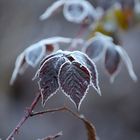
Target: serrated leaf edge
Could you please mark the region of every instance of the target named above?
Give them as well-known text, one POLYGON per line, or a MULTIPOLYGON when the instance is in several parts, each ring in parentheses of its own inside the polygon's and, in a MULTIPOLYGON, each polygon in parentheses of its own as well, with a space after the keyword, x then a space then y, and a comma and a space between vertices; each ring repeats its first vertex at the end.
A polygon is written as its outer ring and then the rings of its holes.
MULTIPOLYGON (((39 83, 40 82, 40 78, 38 82, 39 90, 41 91, 42 105, 44 108, 46 103, 53 95, 55 95, 59 89, 59 87, 54 91, 56 92, 54 92, 50 95, 48 97, 45 101, 44 103, 42 90, 39 83)), ((40 71, 45 64, 45 63, 54 58, 58 56, 55 56, 50 58, 44 62, 36 73, 34 78, 35 80, 38 75, 40 71)), ((58 81, 58 77, 57 75, 57 79, 58 81)), ((58 83, 59 85, 59 82, 58 83)))
MULTIPOLYGON (((89 57, 88 55, 82 52, 77 51, 73 51, 76 52, 80 53, 86 57, 87 57, 87 59, 94 65, 96 76, 96 78, 97 82, 96 80, 98 89, 95 87, 93 82, 92 81, 93 78, 91 73, 89 69, 84 62, 82 62, 86 65, 82 65, 87 68, 91 76, 90 83, 90 84, 96 91, 100 96, 102 95, 101 92, 99 85, 98 73, 96 65, 89 57)), ((75 60, 81 64, 79 60, 73 56, 71 57, 74 57, 75 60)), ((71 52, 71 54, 72 54, 72 53, 71 52)))
MULTIPOLYGON (((70 95, 67 94, 63 89, 60 83, 59 76, 60 78, 60 73, 63 66, 64 65, 69 62, 71 65, 71 62, 70 61, 66 61, 66 62, 62 64, 59 70, 58 77, 58 81, 59 87, 62 91, 65 96, 69 98, 72 103, 74 103, 74 104, 77 109, 77 106, 75 102, 71 99, 70 95)), ((81 104, 85 98, 89 89, 90 85, 90 84, 87 86, 87 88, 84 95, 80 101, 78 106, 78 110, 80 110, 81 104)), ((87 69, 90 75, 90 81, 91 83, 91 74, 88 69, 87 69)), ((80 64, 85 67, 85 66, 78 62, 80 64)), ((76 62, 78 61, 74 61, 72 62, 76 62)), ((86 66, 86 68, 87 68, 87 67, 86 66)))
POLYGON ((50 94, 46 100, 44 100, 44 99, 42 91, 43 91, 41 88, 39 82, 41 81, 38 81, 39 91, 40 89, 41 95, 41 99, 42 99, 41 103, 43 108, 45 107, 46 103, 50 98, 56 94, 57 94, 57 91, 59 90, 59 86, 55 91, 55 93, 54 91, 51 95, 50 94))

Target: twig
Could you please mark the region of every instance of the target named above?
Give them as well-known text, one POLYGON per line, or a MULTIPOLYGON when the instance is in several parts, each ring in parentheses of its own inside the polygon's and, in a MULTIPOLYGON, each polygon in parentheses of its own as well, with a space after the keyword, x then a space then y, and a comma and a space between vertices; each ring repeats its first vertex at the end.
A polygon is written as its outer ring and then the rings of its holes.
POLYGON ((50 109, 38 112, 32 112, 32 114, 30 114, 31 117, 44 114, 53 112, 54 114, 54 112, 65 111, 66 112, 67 111, 68 112, 78 119, 82 121, 83 121, 84 124, 87 131, 88 140, 96 140, 96 131, 94 125, 90 122, 82 115, 78 113, 74 112, 70 109, 64 106, 64 107, 57 108, 53 109, 50 109))
POLYGON ((60 132, 56 134, 55 135, 46 137, 41 139, 36 139, 39 140, 53 140, 63 135, 62 132, 60 132))
POLYGON ((31 117, 39 115, 42 115, 48 113, 57 112, 61 111, 65 111, 65 107, 59 107, 61 108, 50 109, 42 111, 37 112, 33 112, 30 114, 30 118, 31 117))
POLYGON ((40 92, 35 98, 30 106, 31 107, 28 107, 25 114, 21 120, 13 130, 7 138, 6 140, 12 140, 15 134, 17 134, 19 130, 21 127, 30 116, 30 115, 37 104, 41 96, 40 92))
MULTIPOLYGON (((86 124, 90 125, 89 122, 87 122, 85 118, 77 112, 73 112, 72 110, 67 107, 64 106, 62 107, 52 109, 48 109, 43 111, 35 112, 33 111, 39 100, 41 96, 41 94, 39 93, 34 100, 29 108, 28 107, 26 113, 16 127, 15 127, 6 140, 13 140, 15 133, 16 135, 23 124, 24 124, 27 119, 31 117, 45 114, 53 112, 53 113, 56 112, 60 112, 58 111, 68 112, 74 116, 75 117, 81 120, 86 124)), ((94 129, 93 134, 96 134, 95 130, 94 129)))
POLYGON ((81 119, 81 116, 83 116, 79 114, 74 112, 70 109, 67 107, 64 106, 62 107, 52 109, 48 109, 43 111, 36 112, 32 112, 30 115, 30 117, 37 116, 38 115, 42 115, 48 113, 52 113, 61 111, 62 112, 68 112, 74 116, 75 117, 79 119, 81 119))

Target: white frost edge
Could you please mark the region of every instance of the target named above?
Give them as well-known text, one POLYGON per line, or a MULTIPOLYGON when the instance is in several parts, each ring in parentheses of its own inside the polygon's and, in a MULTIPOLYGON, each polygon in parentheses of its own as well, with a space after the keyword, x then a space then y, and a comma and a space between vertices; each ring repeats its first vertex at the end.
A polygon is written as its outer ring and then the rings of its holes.
POLYGON ((42 92, 43 91, 40 86, 39 82, 41 81, 39 79, 38 83, 39 89, 41 93, 41 97, 42 99, 41 103, 43 108, 45 107, 46 103, 50 98, 56 94, 59 89, 59 87, 54 91, 56 92, 54 92, 50 95, 49 95, 47 99, 44 100, 44 96, 42 92), (43 103, 43 101, 44 101, 44 102, 43 103))
POLYGON ((36 67, 37 65, 42 59, 45 55, 45 51, 46 51, 44 46, 40 45, 42 46, 40 46, 36 44, 35 44, 33 45, 32 45, 25 50, 25 58, 27 63, 33 67, 36 67), (31 62, 28 56, 29 53, 33 53, 31 52, 35 50, 35 49, 39 49, 37 48, 41 48, 41 52, 38 56, 38 57, 35 62, 36 63, 32 63, 32 60, 31 62))
MULTIPOLYGON (((94 37, 90 39, 86 41, 86 42, 83 48, 82 47, 82 52, 84 52, 87 56, 86 50, 92 42, 97 40, 101 42, 103 46, 101 47, 103 47, 103 51, 102 52, 101 51, 99 55, 94 58, 89 58, 91 59, 95 61, 95 62, 99 61, 102 57, 105 49, 105 45, 103 44, 105 44, 101 39, 100 41, 98 37, 94 37)), ((88 55, 88 57, 89 57, 89 56, 88 55)))
MULTIPOLYGON (((60 83, 59 77, 60 75, 61 70, 64 64, 65 66, 66 63, 70 63, 71 65, 71 62, 70 61, 66 61, 66 62, 62 64, 59 70, 58 77, 59 88, 60 88, 65 96, 69 98, 71 102, 73 102, 76 108, 77 108, 77 106, 75 102, 74 102, 70 96, 70 95, 67 94, 63 89, 60 83)), ((88 84, 86 91, 83 93, 85 93, 81 100, 80 101, 78 106, 78 110, 80 110, 81 104, 84 99, 86 96, 90 86, 90 84, 88 84)), ((86 67, 80 63, 78 62, 80 64, 86 68, 87 68, 88 72, 89 72, 91 78, 91 76, 91 74, 87 67, 86 67)), ((90 83, 91 81, 91 80, 90 78, 90 83)), ((75 62, 77 62, 76 60, 75 62)), ((74 61, 73 60, 73 62, 74 62, 74 61)))
POLYGON ((73 39, 65 37, 54 36, 56 37, 52 37, 45 39, 43 39, 37 43, 41 45, 48 44, 61 43, 71 43, 71 42, 73 39))
MULTIPOLYGON (((101 94, 100 86, 99 86, 98 71, 97 70, 96 64, 90 59, 87 54, 83 53, 83 52, 75 51, 70 54, 72 55, 72 53, 77 52, 80 53, 86 57, 87 57, 87 58, 93 65, 95 69, 95 73, 96 73, 96 79, 97 81, 96 82, 97 82, 97 88, 94 86, 94 83, 92 82, 92 78, 93 78, 92 75, 91 75, 90 84, 101 97, 102 94, 101 94), (98 88, 98 89, 97 88, 98 88)), ((86 65, 85 62, 83 62, 83 66, 86 67, 90 73, 91 74, 90 70, 89 70, 89 68, 88 69, 86 65)), ((73 56, 77 62, 81 63, 77 58, 73 56)))
POLYGON ((33 67, 34 67, 40 62, 38 61, 42 61, 41 60, 45 55, 45 51, 46 51, 44 46, 48 44, 52 44, 54 47, 54 51, 58 50, 59 48, 58 42, 59 43, 71 43, 73 39, 64 37, 59 37, 55 36, 57 37, 46 38, 48 39, 43 39, 40 41, 28 47, 24 50, 25 54, 25 58, 28 64, 32 66, 33 67), (34 64, 29 60, 27 55, 28 53, 29 52, 35 48, 39 48, 37 47, 42 47, 42 52, 36 63, 34 64))
POLYGON ((19 72, 21 63, 24 58, 25 55, 24 52, 20 54, 17 58, 15 63, 15 67, 10 81, 10 85, 14 85, 13 84, 15 81, 19 72))
MULTIPOLYGON (((110 77, 110 82, 112 84, 114 83, 114 80, 115 80, 116 76, 118 75, 119 72, 120 72, 120 69, 121 69, 121 56, 116 47, 116 45, 113 43, 108 44, 108 46, 106 47, 106 51, 107 51, 107 50, 110 47, 114 48, 114 50, 116 50, 118 53, 120 57, 120 61, 116 70, 112 75, 111 74, 109 74, 109 72, 106 70, 106 67, 105 70, 110 77)), ((105 62, 105 54, 104 54, 104 62, 105 62)), ((106 52, 105 52, 106 53, 106 52)))
MULTIPOLYGON (((44 62, 39 68, 35 74, 35 76, 31 79, 33 80, 37 79, 38 74, 44 65, 45 65, 46 61, 50 60, 52 58, 57 57, 55 56, 51 57, 50 56, 58 53, 62 53, 63 51, 62 50, 58 50, 58 51, 50 54, 45 57, 42 61, 48 57, 50 57, 50 58, 45 61, 44 62)), ((42 63, 42 62, 41 61, 41 63, 42 63)))
MULTIPOLYGON (((54 92, 49 96, 48 97, 45 101, 44 100, 43 95, 42 91, 43 91, 41 88, 39 82, 40 84, 40 78, 38 82, 39 90, 41 91, 42 105, 44 108, 46 103, 53 95, 55 95, 56 94, 60 87, 59 87, 54 91, 56 92, 54 92), (43 102, 44 101, 44 104, 43 102)), ((42 68, 45 64, 45 63, 54 58, 56 58, 54 57, 56 56, 52 57, 45 61, 36 73, 35 76, 36 77, 39 73, 42 68)), ((57 80, 60 81, 58 79, 60 78, 57 79, 57 80)), ((59 82, 58 82, 58 86, 59 84, 59 82)))
POLYGON ((48 17, 52 16, 53 13, 60 7, 64 5, 65 1, 66 0, 57 0, 57 1, 53 3, 50 7, 48 7, 44 13, 40 16, 40 20, 44 20, 50 18, 48 17))
POLYGON ((98 9, 99 12, 99 14, 97 13, 97 9, 95 9, 93 5, 88 1, 86 0, 87 1, 83 1, 83 3, 85 7, 88 12, 88 16, 91 16, 94 20, 98 20, 99 19, 99 15, 100 13, 101 15, 101 10, 99 11, 98 9))
POLYGON ((120 46, 116 46, 116 48, 120 55, 123 61, 127 68, 129 74, 133 81, 136 82, 138 81, 138 79, 134 71, 132 62, 130 58, 124 49, 120 46))
POLYGON ((100 32, 95 32, 95 36, 100 38, 101 39, 106 42, 109 41, 109 42, 113 42, 113 38, 100 32))
POLYGON ((88 10, 87 5, 84 0, 83 1, 77 0, 79 1, 73 0, 69 1, 69 0, 64 4, 63 13, 64 16, 68 21, 76 23, 80 23, 88 16, 88 12, 89 8, 88 10), (84 10, 82 15, 76 18, 74 18, 70 15, 72 14, 69 14, 68 8, 70 7, 68 6, 72 4, 80 4, 84 9, 82 10, 84 10))
POLYGON ((134 0, 134 11, 138 16, 140 13, 140 1, 138 0, 134 0))

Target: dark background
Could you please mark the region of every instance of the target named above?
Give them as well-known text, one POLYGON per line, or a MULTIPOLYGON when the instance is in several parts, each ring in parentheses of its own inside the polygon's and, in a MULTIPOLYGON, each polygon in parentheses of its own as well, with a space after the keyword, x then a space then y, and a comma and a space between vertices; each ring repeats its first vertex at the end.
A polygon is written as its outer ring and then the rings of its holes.
MULTIPOLYGON (((0 0, 0 138, 5 139, 23 115, 25 109, 32 101, 38 89, 37 83, 31 80, 37 69, 29 68, 23 76, 19 76, 14 86, 10 88, 9 81, 14 67, 14 63, 18 54, 22 52, 26 47, 44 38, 55 36, 75 37, 76 32, 78 31, 79 25, 73 24, 66 21, 63 16, 62 13, 55 16, 46 21, 39 21, 39 17, 53 1, 49 0, 37 0, 39 1, 31 0, 0 0)), ((140 140, 140 82, 134 83, 129 76, 125 66, 122 64, 120 73, 113 84, 109 83, 109 78, 104 70, 103 64, 100 60, 97 65, 99 73, 99 80, 102 93, 101 97, 97 95, 95 91, 91 88, 81 106, 81 112, 90 120, 91 120, 96 127, 98 137, 102 140, 140 140)), ((32 140, 56 133, 62 130, 64 135, 59 139, 66 140, 86 140, 86 134, 82 123, 67 113, 57 113, 55 114, 48 114, 40 117, 36 117, 28 120, 21 129, 19 135, 15 138, 21 140, 28 139, 32 140)), ((123 45, 131 58, 134 66, 135 72, 140 80, 140 30, 140 26, 136 26, 126 32, 122 32, 120 36, 123 41, 123 45)), ((73 104, 60 92, 51 98, 47 103, 46 108, 57 107, 66 104, 73 109, 75 109, 73 104)), ((101 0, 96 2, 92 0, 92 4, 103 5, 106 9, 113 1, 107 4, 107 0, 101 0)), ((40 103, 38 109, 42 108, 40 103)))

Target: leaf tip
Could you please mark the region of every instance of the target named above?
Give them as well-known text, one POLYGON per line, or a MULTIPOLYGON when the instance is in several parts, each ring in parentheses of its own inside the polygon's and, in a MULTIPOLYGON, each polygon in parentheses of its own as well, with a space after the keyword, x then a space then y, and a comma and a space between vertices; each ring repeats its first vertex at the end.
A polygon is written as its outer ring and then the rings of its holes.
POLYGON ((43 21, 44 20, 47 18, 43 15, 45 14, 42 14, 39 18, 39 20, 43 21))

